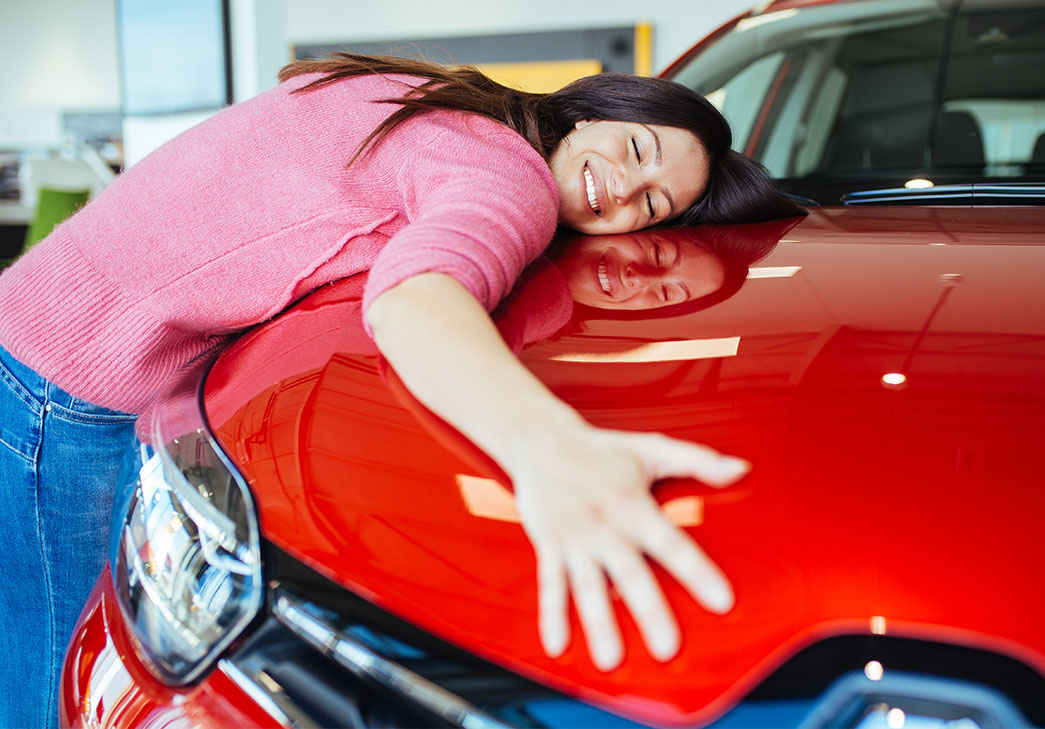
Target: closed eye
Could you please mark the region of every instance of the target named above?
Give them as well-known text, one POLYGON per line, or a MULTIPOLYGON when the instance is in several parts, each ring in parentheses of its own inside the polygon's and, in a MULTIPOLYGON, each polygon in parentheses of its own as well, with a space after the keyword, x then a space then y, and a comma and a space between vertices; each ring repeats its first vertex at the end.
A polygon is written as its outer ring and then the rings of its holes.
POLYGON ((652 220, 655 216, 655 210, 652 202, 652 198, 649 193, 646 193, 647 208, 648 210, 649 216, 652 220))
POLYGON ((637 137, 632 137, 631 140, 634 152, 635 152, 636 160, 641 164, 642 160, 641 153, 637 141, 637 137))

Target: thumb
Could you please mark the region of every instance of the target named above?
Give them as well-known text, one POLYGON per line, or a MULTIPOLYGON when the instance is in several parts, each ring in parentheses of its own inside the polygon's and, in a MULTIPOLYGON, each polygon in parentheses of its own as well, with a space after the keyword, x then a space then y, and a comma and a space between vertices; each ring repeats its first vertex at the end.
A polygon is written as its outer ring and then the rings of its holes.
POLYGON ((639 450, 639 454, 654 479, 673 477, 691 477, 712 486, 723 487, 734 483, 751 470, 751 463, 741 458, 722 454, 710 447, 676 439, 660 434, 645 434, 639 450))

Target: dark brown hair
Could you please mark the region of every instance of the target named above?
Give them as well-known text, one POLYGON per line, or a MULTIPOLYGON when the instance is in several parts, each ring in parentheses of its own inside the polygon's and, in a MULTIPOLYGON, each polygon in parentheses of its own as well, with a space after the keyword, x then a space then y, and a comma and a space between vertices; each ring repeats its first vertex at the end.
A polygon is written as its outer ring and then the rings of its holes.
POLYGON ((337 53, 327 60, 293 62, 280 70, 280 82, 305 73, 320 73, 324 76, 297 90, 302 93, 350 77, 369 74, 402 74, 426 79, 416 85, 404 82, 404 96, 378 101, 399 106, 353 152, 349 165, 371 146, 377 144, 397 126, 417 114, 436 109, 451 109, 478 114, 504 124, 518 133, 546 159, 580 120, 624 121, 680 128, 692 132, 702 143, 709 156, 709 184, 704 196, 672 222, 684 224, 755 222, 804 214, 803 210, 780 192, 761 166, 731 149, 732 135, 727 121, 711 103, 690 88, 664 79, 613 73, 604 73, 579 79, 550 94, 529 93, 503 86, 472 67, 450 68, 418 60, 337 53))

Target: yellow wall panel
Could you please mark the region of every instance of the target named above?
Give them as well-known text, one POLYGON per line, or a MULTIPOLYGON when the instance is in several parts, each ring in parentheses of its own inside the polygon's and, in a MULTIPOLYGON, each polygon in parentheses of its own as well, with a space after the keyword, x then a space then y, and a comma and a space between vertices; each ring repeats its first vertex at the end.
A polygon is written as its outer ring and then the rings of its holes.
POLYGON ((603 70, 602 63, 596 59, 578 59, 580 60, 540 61, 517 63, 493 63, 475 64, 479 69, 496 81, 507 86, 530 92, 541 93, 554 91, 579 78, 599 73, 603 70))

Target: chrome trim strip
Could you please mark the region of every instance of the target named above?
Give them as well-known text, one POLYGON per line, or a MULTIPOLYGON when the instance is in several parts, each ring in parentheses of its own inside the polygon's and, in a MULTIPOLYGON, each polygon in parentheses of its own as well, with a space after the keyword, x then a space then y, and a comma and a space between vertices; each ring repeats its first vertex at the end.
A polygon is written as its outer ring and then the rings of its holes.
POLYGON ((245 669, 228 659, 221 659, 218 663, 218 668, 281 726, 287 729, 322 729, 298 709, 295 703, 285 695, 278 683, 267 674, 251 675, 245 669))
POLYGON ((374 681, 452 723, 465 729, 511 729, 508 725, 481 711, 470 703, 410 670, 378 654, 354 638, 331 627, 305 610, 303 603, 280 589, 275 596, 273 614, 285 626, 303 640, 358 676, 374 681))

